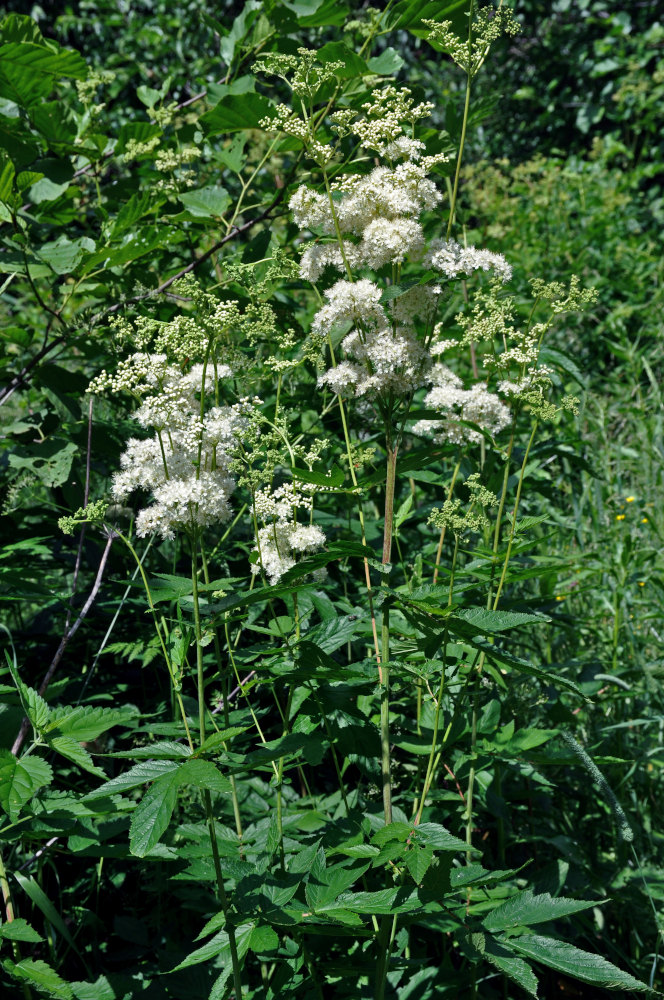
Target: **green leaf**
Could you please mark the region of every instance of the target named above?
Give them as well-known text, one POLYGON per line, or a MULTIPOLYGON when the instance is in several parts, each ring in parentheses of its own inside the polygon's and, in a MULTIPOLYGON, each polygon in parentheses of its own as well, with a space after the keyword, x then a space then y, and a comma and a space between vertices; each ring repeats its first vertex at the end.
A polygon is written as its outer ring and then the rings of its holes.
MULTIPOLYGON (((192 952, 181 962, 169 971, 172 973, 210 960, 219 956, 225 956, 230 966, 230 950, 227 931, 222 929, 209 942, 192 952)), ((235 932, 237 951, 240 958, 244 957, 249 947, 252 933, 255 925, 250 922, 236 927, 235 932)))
POLYGON ((69 736, 59 736, 48 740, 49 746, 68 760, 97 777, 106 778, 105 772, 94 764, 88 751, 75 739, 69 736))
POLYGON ((303 482, 310 483, 317 485, 331 487, 333 488, 343 486, 345 479, 345 474, 338 466, 333 465, 331 470, 327 473, 318 472, 296 468, 292 469, 293 478, 303 482))
POLYGON ((265 925, 261 925, 253 928, 250 938, 249 948, 256 953, 262 953, 276 951, 279 946, 279 939, 277 933, 270 927, 265 925))
POLYGON ((342 893, 336 900, 338 907, 362 914, 391 914, 401 912, 412 912, 422 908, 422 904, 416 892, 411 892, 403 887, 398 887, 370 892, 342 893))
POLYGON ((231 201, 230 194, 222 187, 207 187, 188 191, 179 195, 180 200, 189 214, 198 218, 221 218, 231 201))
POLYGON ((73 113, 59 101, 41 102, 30 109, 30 117, 36 130, 42 134, 52 149, 56 152, 62 152, 58 148, 59 146, 72 147, 76 139, 77 133, 77 124, 73 113))
POLYGON ((4 151, 0 150, 0 201, 12 204, 13 184, 15 173, 15 168, 13 163, 4 151))
POLYGON ((441 21, 450 19, 455 13, 469 10, 469 0, 401 0, 392 10, 391 14, 395 20, 391 21, 390 30, 394 30, 398 28, 406 28, 411 30, 419 28, 424 30, 421 23, 423 19, 441 21))
POLYGON ((150 190, 137 192, 122 206, 116 217, 109 237, 114 240, 124 232, 132 227, 136 222, 147 214, 159 208, 163 201, 155 192, 150 190))
POLYGON ((0 42, 31 42, 45 47, 47 44, 37 24, 33 18, 27 15, 10 14, 0 21, 0 42))
POLYGON ((173 741, 162 741, 124 751, 118 751, 104 756, 116 758, 126 758, 136 760, 177 760, 191 756, 191 748, 186 744, 173 741))
POLYGON ((474 633, 488 635, 514 628, 524 624, 545 623, 552 621, 549 617, 544 615, 520 612, 494 611, 481 608, 468 608, 454 612, 451 620, 465 622, 474 633))
POLYGON ((168 775, 177 770, 178 763, 169 759, 163 760, 150 760, 137 764, 124 774, 114 778, 85 796, 85 801, 106 797, 110 795, 120 793, 168 775))
POLYGON ((21 680, 17 668, 6 652, 8 668, 20 697, 23 709, 35 729, 40 730, 46 725, 49 717, 49 706, 37 691, 29 687, 21 680))
POLYGON ((105 707, 85 706, 62 706, 52 711, 46 731, 57 728, 63 736, 69 736, 80 742, 88 742, 94 740, 103 733, 115 726, 125 724, 138 715, 137 710, 134 706, 128 705, 117 709, 105 707))
POLYGON ((0 804, 11 820, 15 822, 22 808, 40 788, 49 785, 52 779, 52 767, 45 761, 33 755, 17 758, 9 751, 0 751, 0 804))
POLYGON ((460 888, 473 884, 478 884, 485 885, 492 883, 503 881, 516 875, 521 869, 488 870, 478 863, 474 863, 463 867, 451 870, 450 877, 450 882, 453 889, 460 888))
POLYGON ((199 122, 205 133, 209 137, 219 134, 225 134, 248 129, 257 128, 260 120, 266 117, 270 117, 274 106, 264 97, 255 93, 246 93, 237 95, 229 95, 225 97, 213 108, 200 117, 199 122))
POLYGON ((509 939, 509 946, 524 956, 581 981, 609 989, 622 989, 640 991, 648 991, 648 986, 628 973, 624 972, 602 957, 584 951, 568 943, 544 936, 533 935, 509 939))
POLYGON ((37 943, 44 940, 42 936, 30 926, 26 920, 22 918, 15 918, 10 922, 6 922, 0 925, 0 937, 9 940, 22 941, 32 943, 37 943))
POLYGON ((421 883, 433 859, 433 846, 428 846, 421 848, 416 846, 410 850, 405 854, 405 863, 407 868, 416 884, 421 883))
POLYGON ((67 927, 58 911, 46 894, 32 877, 25 876, 19 872, 14 872, 13 876, 26 894, 39 909, 68 944, 79 954, 80 953, 67 927))
POLYGON ((87 237, 80 237, 73 241, 63 235, 56 240, 42 245, 37 253, 38 257, 51 267, 56 274, 63 275, 73 272, 86 255, 94 252, 96 248, 94 241, 87 237))
POLYGON ((139 99, 148 109, 152 109, 161 99, 161 92, 145 85, 137 86, 136 95, 139 99))
POLYGON ((433 847, 438 850, 455 851, 468 851, 469 848, 466 842, 455 836, 445 829, 442 825, 434 823, 423 823, 414 828, 414 834, 417 840, 433 847))
POLYGON ((530 966, 514 954, 506 941, 498 941, 485 937, 483 953, 483 957, 533 997, 537 997, 537 980, 530 966))
POLYGON ((398 510, 394 516, 394 526, 397 530, 407 518, 413 506, 413 496, 411 492, 399 507, 398 510))
POLYGON ((229 31, 223 25, 204 13, 203 20, 222 36, 219 43, 220 54, 225 63, 230 67, 234 57, 235 49, 244 39, 263 6, 260 0, 246 0, 240 13, 236 16, 229 31))
POLYGON ((40 960, 25 959, 16 964, 8 959, 3 964, 6 971, 16 978, 28 984, 43 994, 58 1000, 74 1000, 71 985, 64 980, 45 962, 40 960))
POLYGON ((179 768, 176 769, 156 780, 147 791, 132 814, 129 843, 131 853, 139 857, 144 857, 158 842, 168 827, 177 799, 177 794, 180 781, 179 768))
POLYGON ((179 785, 189 784, 201 789, 218 792, 227 793, 231 791, 231 786, 229 781, 212 762, 201 759, 190 759, 178 768, 179 785))
POLYGON ((404 60, 393 47, 388 47, 378 56, 369 59, 368 63, 368 67, 371 72, 378 75, 391 76, 399 72, 404 64, 404 60))
POLYGON ((306 637, 307 642, 314 644, 327 653, 331 653, 338 649, 351 639, 362 623, 356 615, 351 615, 328 620, 308 630, 306 637))
POLYGON ((486 929, 493 932, 525 925, 529 925, 557 919, 567 915, 597 906, 597 902, 592 901, 574 900, 563 897, 552 897, 547 893, 536 895, 529 889, 521 892, 507 900, 490 913, 483 922, 486 929))
POLYGON ((94 983, 79 981, 72 981, 71 986, 75 997, 79 1000, 118 1000, 118 994, 105 975, 100 975, 94 983))
POLYGON ((162 135, 162 130, 160 125, 144 122, 133 122, 122 125, 119 130, 114 152, 117 155, 123 155, 126 151, 130 143, 142 144, 147 142, 162 135))
POLYGON ((88 75, 87 67, 81 55, 73 50, 57 49, 29 42, 10 42, 0 46, 0 96, 15 101, 20 105, 30 105, 48 96, 52 90, 57 79, 64 77, 83 79, 88 75))
POLYGON ((197 752, 199 754, 209 752, 217 749, 225 743, 231 741, 237 736, 247 731, 248 726, 240 727, 235 726, 216 732, 210 735, 199 748, 197 752))
POLYGON ((286 6, 295 11, 307 9, 313 13, 298 13, 298 25, 305 28, 331 25, 336 26, 342 26, 347 18, 347 9, 336 0, 325 0, 320 4, 315 0, 300 0, 296 3, 288 3, 284 1, 286 6))
POLYGON ((176 244, 181 237, 180 231, 174 226, 161 225, 163 226, 145 226, 139 229, 128 231, 121 245, 115 247, 104 246, 86 259, 82 271, 86 274, 98 269, 102 265, 107 268, 116 267, 137 260, 146 255, 152 253, 157 247, 165 247, 176 244))
POLYGON ((342 62, 342 67, 337 69, 335 75, 340 78, 348 78, 360 76, 367 72, 367 63, 344 43, 331 41, 322 46, 317 53, 318 60, 323 63, 334 62, 342 62))

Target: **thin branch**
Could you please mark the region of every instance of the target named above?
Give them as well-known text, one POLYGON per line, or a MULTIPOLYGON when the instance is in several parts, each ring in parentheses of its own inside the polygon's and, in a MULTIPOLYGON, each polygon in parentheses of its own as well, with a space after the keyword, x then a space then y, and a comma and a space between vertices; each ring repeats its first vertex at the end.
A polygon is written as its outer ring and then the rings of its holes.
MULTIPOLYGON (((109 554, 111 546, 116 536, 109 533, 104 551, 102 555, 94 584, 88 597, 71 629, 66 629, 54 657, 38 690, 39 695, 43 695, 48 687, 70 640, 75 634, 87 615, 99 591, 109 554)), ((30 723, 28 719, 24 717, 17 736, 12 747, 12 754, 17 755, 26 737, 30 723)))

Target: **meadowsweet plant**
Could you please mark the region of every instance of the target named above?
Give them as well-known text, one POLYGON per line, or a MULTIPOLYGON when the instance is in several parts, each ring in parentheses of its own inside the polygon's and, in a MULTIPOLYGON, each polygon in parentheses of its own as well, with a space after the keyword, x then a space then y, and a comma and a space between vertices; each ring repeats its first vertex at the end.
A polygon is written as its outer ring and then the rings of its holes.
MULTIPOLYGON (((84 503, 58 521, 63 534, 79 538, 73 580, 92 537, 106 545, 92 592, 80 615, 70 600, 63 642, 39 690, 26 681, 13 645, 7 659, 19 734, 0 760, 0 796, 15 874, 0 860, 6 919, 0 930, 13 949, 3 968, 16 989, 59 997, 353 998, 538 996, 538 969, 551 996, 569 976, 594 987, 646 990, 641 979, 575 942, 577 922, 599 913, 600 890, 564 882, 570 865, 539 866, 530 817, 552 787, 545 766, 584 767, 616 818, 615 855, 635 841, 636 827, 604 773, 570 729, 589 699, 574 674, 535 654, 552 628, 553 604, 534 592, 556 510, 546 467, 577 410, 556 345, 569 316, 594 307, 597 295, 575 275, 528 274, 530 296, 515 293, 509 246, 472 245, 456 215, 475 81, 496 40, 518 29, 508 8, 471 4, 452 20, 423 18, 408 0, 365 12, 331 40, 321 32, 341 28, 330 4, 277 4, 280 28, 268 28, 268 8, 250 1, 228 30, 215 21, 228 74, 208 91, 202 115, 145 85, 137 92, 150 121, 122 126, 112 157, 117 171, 145 163, 151 194, 135 189, 115 220, 102 223, 110 242, 134 221, 150 216, 139 238, 147 254, 166 225, 184 262, 175 275, 136 273, 129 293, 87 308, 88 335, 106 338, 105 361, 87 379, 88 442, 101 427, 117 448, 97 477, 99 496, 89 497, 95 449, 90 443, 84 503), (57 960, 58 935, 78 954, 78 946, 37 880, 20 873, 34 862, 20 836, 28 818, 37 837, 75 856, 98 858, 97 896, 133 887, 149 902, 113 934, 135 936, 142 912, 149 943, 134 970, 57 960), (110 552, 125 591, 69 705, 46 699, 51 678, 95 598, 110 552), (455 135, 439 131, 437 99, 408 84, 392 31, 412 30, 463 74, 465 94, 455 135), (109 655, 121 666, 139 664, 141 699, 128 684, 126 705, 88 702, 109 655), (41 935, 15 909, 21 891, 44 913, 55 935, 41 951, 41 935)), ((94 276, 129 265, 134 241, 124 236, 108 250, 60 248, 90 267, 72 280, 80 294, 91 294, 94 276)), ((93 92, 113 80, 102 73, 77 89, 89 119, 93 92)), ((89 153, 100 206, 99 162, 89 153)))

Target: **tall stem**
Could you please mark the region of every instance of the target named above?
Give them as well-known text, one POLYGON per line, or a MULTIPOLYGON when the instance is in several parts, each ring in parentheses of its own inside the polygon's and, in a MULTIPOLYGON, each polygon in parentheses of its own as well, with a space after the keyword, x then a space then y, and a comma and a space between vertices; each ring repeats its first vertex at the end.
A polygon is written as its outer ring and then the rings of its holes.
MULTIPOLYGON (((9 884, 1 852, 0 853, 0 893, 2 897, 4 905, 6 923, 8 924, 14 921, 15 917, 9 884)), ((15 961, 18 963, 21 959, 20 950, 20 946, 18 941, 12 941, 12 948, 15 961)), ((25 1000, 32 1000, 33 995, 28 984, 23 982, 22 986, 23 994, 25 1000)))
MULTIPOLYGON (((389 604, 385 595, 382 610, 381 639, 381 662, 378 666, 379 680, 381 695, 381 765, 384 812, 386 825, 392 821, 389 714, 389 661, 390 657, 389 646, 390 641, 389 604)), ((394 497, 396 481, 396 462, 397 450, 388 439, 387 450, 384 528, 381 579, 381 587, 387 588, 389 584, 391 549, 393 530, 394 497)))
MULTIPOLYGON (((243 994, 238 953, 234 927, 229 920, 229 905, 223 878, 218 847, 210 792, 206 788, 203 792, 203 801, 209 833, 219 899, 225 919, 225 927, 229 942, 236 1000, 241 1000, 243 994)), ((202 634, 198 585, 198 568, 197 564, 198 538, 196 533, 192 532, 191 538, 192 558, 192 590, 196 647, 198 700, 199 720, 199 738, 201 746, 205 740, 205 702, 203 656, 202 634)))
MULTIPOLYGON (((389 712, 389 666, 390 652, 389 605, 386 594, 384 594, 381 631, 381 661, 378 665, 380 693, 380 726, 382 786, 385 824, 392 823, 392 803, 389 712)), ((389 583, 392 536, 393 532, 394 502, 396 479, 396 464, 397 450, 388 434, 386 445, 387 454, 383 545, 381 579, 381 588, 387 588, 389 583)), ((394 929, 393 921, 386 915, 382 920, 378 940, 379 953, 377 967, 375 994, 376 1000, 384 1000, 390 946, 394 929)))
MULTIPOLYGON (((476 751, 477 733, 479 684, 485 660, 485 653, 481 652, 474 679, 471 730, 471 753, 465 816, 466 820, 466 841, 470 849, 472 842, 473 802, 477 755, 476 751)), ((487 599, 487 609, 497 610, 508 570, 516 527, 516 522, 527 463, 538 425, 535 420, 522 462, 511 520, 510 533, 499 582, 494 599, 490 588, 487 599)), ((498 549, 500 525, 504 509, 509 471, 509 461, 512 451, 514 436, 512 434, 506 463, 503 488, 494 536, 493 557, 495 562, 498 549)), ((471 854, 469 850, 468 858, 470 862, 471 854)))

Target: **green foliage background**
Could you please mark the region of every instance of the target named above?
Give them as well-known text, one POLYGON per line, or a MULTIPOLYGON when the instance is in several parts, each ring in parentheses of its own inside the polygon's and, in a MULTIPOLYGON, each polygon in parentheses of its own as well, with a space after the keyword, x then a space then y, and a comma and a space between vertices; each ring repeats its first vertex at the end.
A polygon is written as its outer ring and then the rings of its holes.
MULTIPOLYGON (((140 747, 180 739, 172 693, 131 557, 91 525, 72 540, 58 531, 58 518, 105 494, 133 424, 117 401, 95 400, 92 421, 86 387, 101 368, 113 369, 122 349, 112 338, 109 319, 130 309, 167 321, 181 308, 167 280, 190 266, 204 286, 247 305, 258 277, 283 329, 306 330, 314 309, 300 282, 271 276, 262 261, 277 249, 294 256, 287 195, 305 167, 298 150, 285 143, 245 186, 269 147, 258 122, 284 89, 249 70, 258 53, 306 45, 339 58, 339 39, 358 103, 376 75, 395 78, 434 103, 430 147, 456 149, 460 137, 464 76, 423 38, 422 17, 464 19, 464 5, 404 0, 391 7, 392 31, 377 38, 364 70, 352 61, 371 13, 338 0, 220 4, 156 1, 121 5, 109 1, 64 7, 4 5, 0 36, 0 364, 2 500, 0 574, 6 670, 0 677, 0 845, 18 920, 0 923, 3 965, 0 990, 84 999, 224 996, 231 987, 228 942, 219 914, 201 788, 214 789, 219 842, 253 997, 373 996, 369 913, 382 917, 410 905, 406 892, 380 888, 374 858, 402 860, 409 891, 430 902, 457 885, 456 922, 441 911, 423 918, 411 942, 404 917, 387 997, 533 996, 530 962, 537 969, 541 996, 596 996, 611 985, 629 996, 641 981, 662 989, 660 942, 664 927, 662 691, 662 458, 662 141, 659 114, 664 86, 663 27, 656 2, 622 7, 599 1, 514 4, 523 33, 498 42, 476 86, 456 221, 465 240, 504 253, 516 269, 512 286, 524 309, 532 275, 565 282, 574 274, 599 293, 592 310, 565 319, 546 349, 557 388, 582 397, 578 420, 550 427, 533 450, 524 516, 539 517, 515 554, 505 611, 546 614, 553 624, 520 629, 510 649, 545 672, 546 681, 505 665, 509 682, 481 692, 477 752, 471 762, 468 724, 459 723, 450 747, 449 772, 433 789, 431 811, 413 848, 405 812, 391 840, 373 823, 344 813, 331 747, 346 761, 346 780, 380 808, 374 676, 363 654, 368 636, 355 553, 337 549, 329 587, 307 589, 298 598, 308 641, 294 662, 279 641, 294 613, 292 592, 276 593, 278 624, 247 590, 251 526, 237 526, 232 549, 213 540, 212 578, 226 593, 210 611, 250 622, 236 659, 259 719, 268 744, 259 744, 242 697, 216 716, 224 736, 171 782, 175 821, 164 837, 141 844, 134 817, 146 782, 170 780, 172 757, 141 763, 140 747), (471 767, 477 767, 476 855, 466 867, 451 867, 464 833, 459 794, 471 767), (284 816, 289 878, 280 876, 272 762, 285 759, 284 816), (361 900, 308 935, 294 912, 334 906, 350 886, 361 900), (45 750, 22 765, 9 754, 27 709, 45 750), (96 597, 69 641, 43 699, 35 693, 91 591, 96 597), (612 790, 597 785, 562 730, 587 748, 612 790), (228 776, 236 777, 246 828, 239 851, 228 776), (193 162, 160 171, 155 154, 196 148, 193 162), (634 851, 616 836, 615 796, 634 830, 634 851), (291 732, 283 728, 288 684, 296 687, 291 732), (475 886, 466 934, 461 932, 466 885, 475 886), (593 958, 583 987, 574 946, 593 958), (131 156, 131 144, 155 138, 155 149, 131 156), (187 169, 195 171, 193 190, 180 183, 187 169), (310 693, 312 663, 321 685, 310 693), (343 658, 355 643, 352 670, 343 658)), ((198 709, 189 673, 192 604, 185 546, 153 545, 145 561, 156 603, 184 672, 182 698, 192 720, 198 709)), ((440 498, 440 456, 413 463, 400 494, 399 572, 415 586, 429 581, 435 543, 421 516, 440 498)), ((405 671, 394 679, 395 778, 406 786, 420 771, 425 740, 410 711, 415 675, 405 671)), ((316 377, 310 372, 289 401, 292 434, 340 435, 337 413, 324 420, 311 402, 316 377)), ((352 500, 341 495, 325 509, 326 528, 346 528, 352 500)), ((207 704, 218 706, 231 685, 210 669, 207 704)), ((382 530, 378 491, 366 543, 377 552, 382 530)), ((396 613, 405 649, 412 634, 404 603, 396 613)), ((481 586, 471 572, 461 588, 469 605, 481 586)), ((381 453, 362 471, 380 482, 381 453)))

